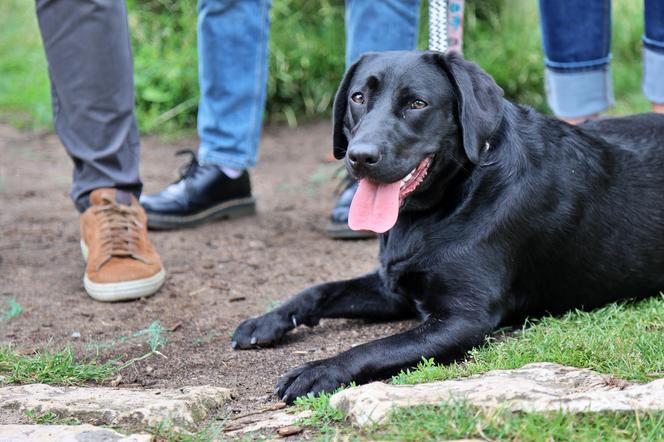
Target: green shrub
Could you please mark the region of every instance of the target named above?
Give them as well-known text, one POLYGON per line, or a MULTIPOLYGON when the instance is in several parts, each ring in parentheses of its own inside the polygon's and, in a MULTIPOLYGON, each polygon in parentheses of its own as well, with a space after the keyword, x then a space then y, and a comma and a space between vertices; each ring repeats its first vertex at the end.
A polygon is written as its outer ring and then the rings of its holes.
MULTIPOLYGON (((328 117, 334 93, 344 71, 344 2, 340 0, 273 0, 266 119, 270 122, 286 122, 292 125, 308 120, 328 117)), ((142 132, 165 132, 195 126, 198 96, 196 32, 197 5, 194 1, 166 0, 127 0, 134 55, 137 113, 142 132)), ((546 111, 542 80, 543 64, 536 2, 528 0, 503 0, 495 2, 468 0, 466 4, 464 47, 466 57, 475 60, 495 78, 510 99, 546 111)), ((0 83, 0 117, 11 122, 38 127, 48 123, 50 118, 47 76, 34 15, 34 3, 17 0, 8 0, 0 5, 0 70, 4 76, 0 83)), ((612 113, 628 113, 648 110, 648 105, 640 91, 641 67, 639 38, 643 31, 643 3, 636 2, 613 2, 613 70, 617 104, 612 113)), ((427 0, 422 0, 419 43, 420 50, 427 47, 427 0)))
POLYGON ((169 130, 185 127, 195 127, 198 96, 196 25, 197 5, 195 1, 161 0, 127 0, 134 58, 137 114, 142 131, 169 130))

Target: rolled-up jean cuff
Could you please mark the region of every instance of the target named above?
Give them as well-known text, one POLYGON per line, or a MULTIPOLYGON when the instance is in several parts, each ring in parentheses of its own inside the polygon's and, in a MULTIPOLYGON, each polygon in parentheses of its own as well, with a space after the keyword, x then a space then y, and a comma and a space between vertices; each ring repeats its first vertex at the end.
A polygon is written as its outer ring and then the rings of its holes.
POLYGON ((198 161, 202 164, 213 164, 238 169, 245 169, 256 166, 256 159, 252 158, 249 158, 241 152, 219 152, 219 149, 209 148, 202 144, 199 146, 198 157, 198 161))
POLYGON ((567 118, 577 118, 596 114, 604 111, 614 104, 614 100, 610 67, 606 65, 597 69, 578 71, 563 71, 547 68, 545 72, 545 86, 549 106, 556 116, 567 118))
POLYGON ((663 42, 649 38, 644 35, 642 38, 643 46, 648 49, 657 53, 664 54, 664 42, 663 42))
POLYGON ((643 52, 643 82, 642 86, 645 97, 651 102, 660 104, 664 104, 664 53, 656 52, 644 47, 643 52))

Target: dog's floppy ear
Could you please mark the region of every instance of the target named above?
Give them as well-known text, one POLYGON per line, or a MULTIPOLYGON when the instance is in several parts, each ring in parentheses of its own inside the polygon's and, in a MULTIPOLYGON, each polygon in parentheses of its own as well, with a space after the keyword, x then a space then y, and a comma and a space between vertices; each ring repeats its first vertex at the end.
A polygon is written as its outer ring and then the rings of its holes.
POLYGON ((479 154, 487 141, 497 129, 501 121, 503 112, 503 91, 488 74, 481 69, 477 64, 467 61, 455 53, 444 54, 440 53, 434 53, 440 66, 445 70, 456 91, 458 102, 458 113, 461 126, 463 143, 465 152, 470 161, 476 164, 479 162, 479 154))
POLYGON ((337 91, 334 102, 333 109, 333 149, 334 157, 339 160, 345 157, 348 144, 348 140, 344 132, 344 120, 346 115, 347 109, 348 90, 353 77, 358 67, 367 56, 363 54, 356 62, 352 64, 346 72, 344 77, 337 91))

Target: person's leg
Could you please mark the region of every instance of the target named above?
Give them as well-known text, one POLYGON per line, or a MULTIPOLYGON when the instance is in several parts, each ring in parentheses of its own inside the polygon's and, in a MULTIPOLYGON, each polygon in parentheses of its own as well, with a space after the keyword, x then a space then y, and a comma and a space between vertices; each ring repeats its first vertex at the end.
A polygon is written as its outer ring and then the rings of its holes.
POLYGON ((545 85, 549 105, 555 115, 562 119, 575 123, 594 117, 614 103, 610 67, 610 23, 611 19, 610 0, 540 0, 540 17, 542 33, 542 40, 545 56, 545 85))
POLYGON ((200 97, 198 119, 198 131, 200 139, 199 156, 201 162, 216 164, 238 169, 245 169, 256 165, 265 101, 268 67, 269 12, 272 0, 200 0, 198 29, 200 97))
MULTIPOLYGON (((367 0, 347 0, 345 13, 346 31, 346 68, 363 53, 373 51, 408 50, 415 50, 417 43, 420 0, 385 0, 381 1, 367 0)), ((328 236, 337 239, 348 239, 367 238, 375 236, 372 232, 357 232, 350 229, 347 224, 348 213, 352 199, 357 189, 357 183, 349 179, 337 200, 331 214, 329 223, 326 230, 328 236)))
POLYGON ((207 221, 251 214, 255 213, 255 203, 252 197, 247 169, 256 165, 265 101, 268 67, 269 12, 272 0, 199 0, 198 33, 199 74, 200 94, 198 118, 198 132, 200 140, 198 160, 193 157, 187 172, 179 182, 154 195, 144 196, 141 201, 148 213, 149 226, 155 228, 176 228, 193 226, 207 221))
POLYGON ((420 0, 385 0, 381 1, 365 0, 347 0, 345 17, 346 27, 346 68, 363 53, 373 51, 410 50, 416 49, 418 33, 418 25, 420 0))
POLYGON ((78 210, 83 212, 80 218, 81 246, 86 263, 83 285, 90 296, 101 301, 113 301, 139 298, 152 295, 164 284, 165 274, 160 258, 147 237, 145 214, 137 202, 142 186, 139 177, 139 140, 134 113, 133 70, 125 3, 117 0, 36 0, 37 15, 48 62, 52 89, 54 124, 58 135, 75 164, 73 184, 71 195, 78 210))
POLYGON ((659 0, 646 0, 644 9, 645 23, 645 30, 643 38, 643 60, 644 64, 643 83, 643 91, 645 96, 652 104, 653 112, 664 113, 664 3, 659 0))
POLYGON ((55 129, 75 165, 71 195, 78 210, 82 212, 89 206, 89 195, 94 189, 108 187, 126 190, 138 197, 142 187, 139 175, 139 138, 134 113, 133 69, 125 4, 117 0, 78 0, 60 1, 36 0, 36 10, 49 68, 55 129))

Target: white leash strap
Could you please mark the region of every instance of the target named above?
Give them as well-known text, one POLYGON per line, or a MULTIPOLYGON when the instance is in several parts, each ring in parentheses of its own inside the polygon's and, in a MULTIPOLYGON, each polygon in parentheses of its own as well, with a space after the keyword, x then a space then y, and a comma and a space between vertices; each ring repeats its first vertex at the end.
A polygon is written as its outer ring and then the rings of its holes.
POLYGON ((464 0, 429 0, 429 49, 441 52, 452 51, 462 52, 463 14, 464 0))
POLYGON ((429 0, 429 49, 441 52, 446 52, 448 48, 447 21, 447 0, 429 0))

